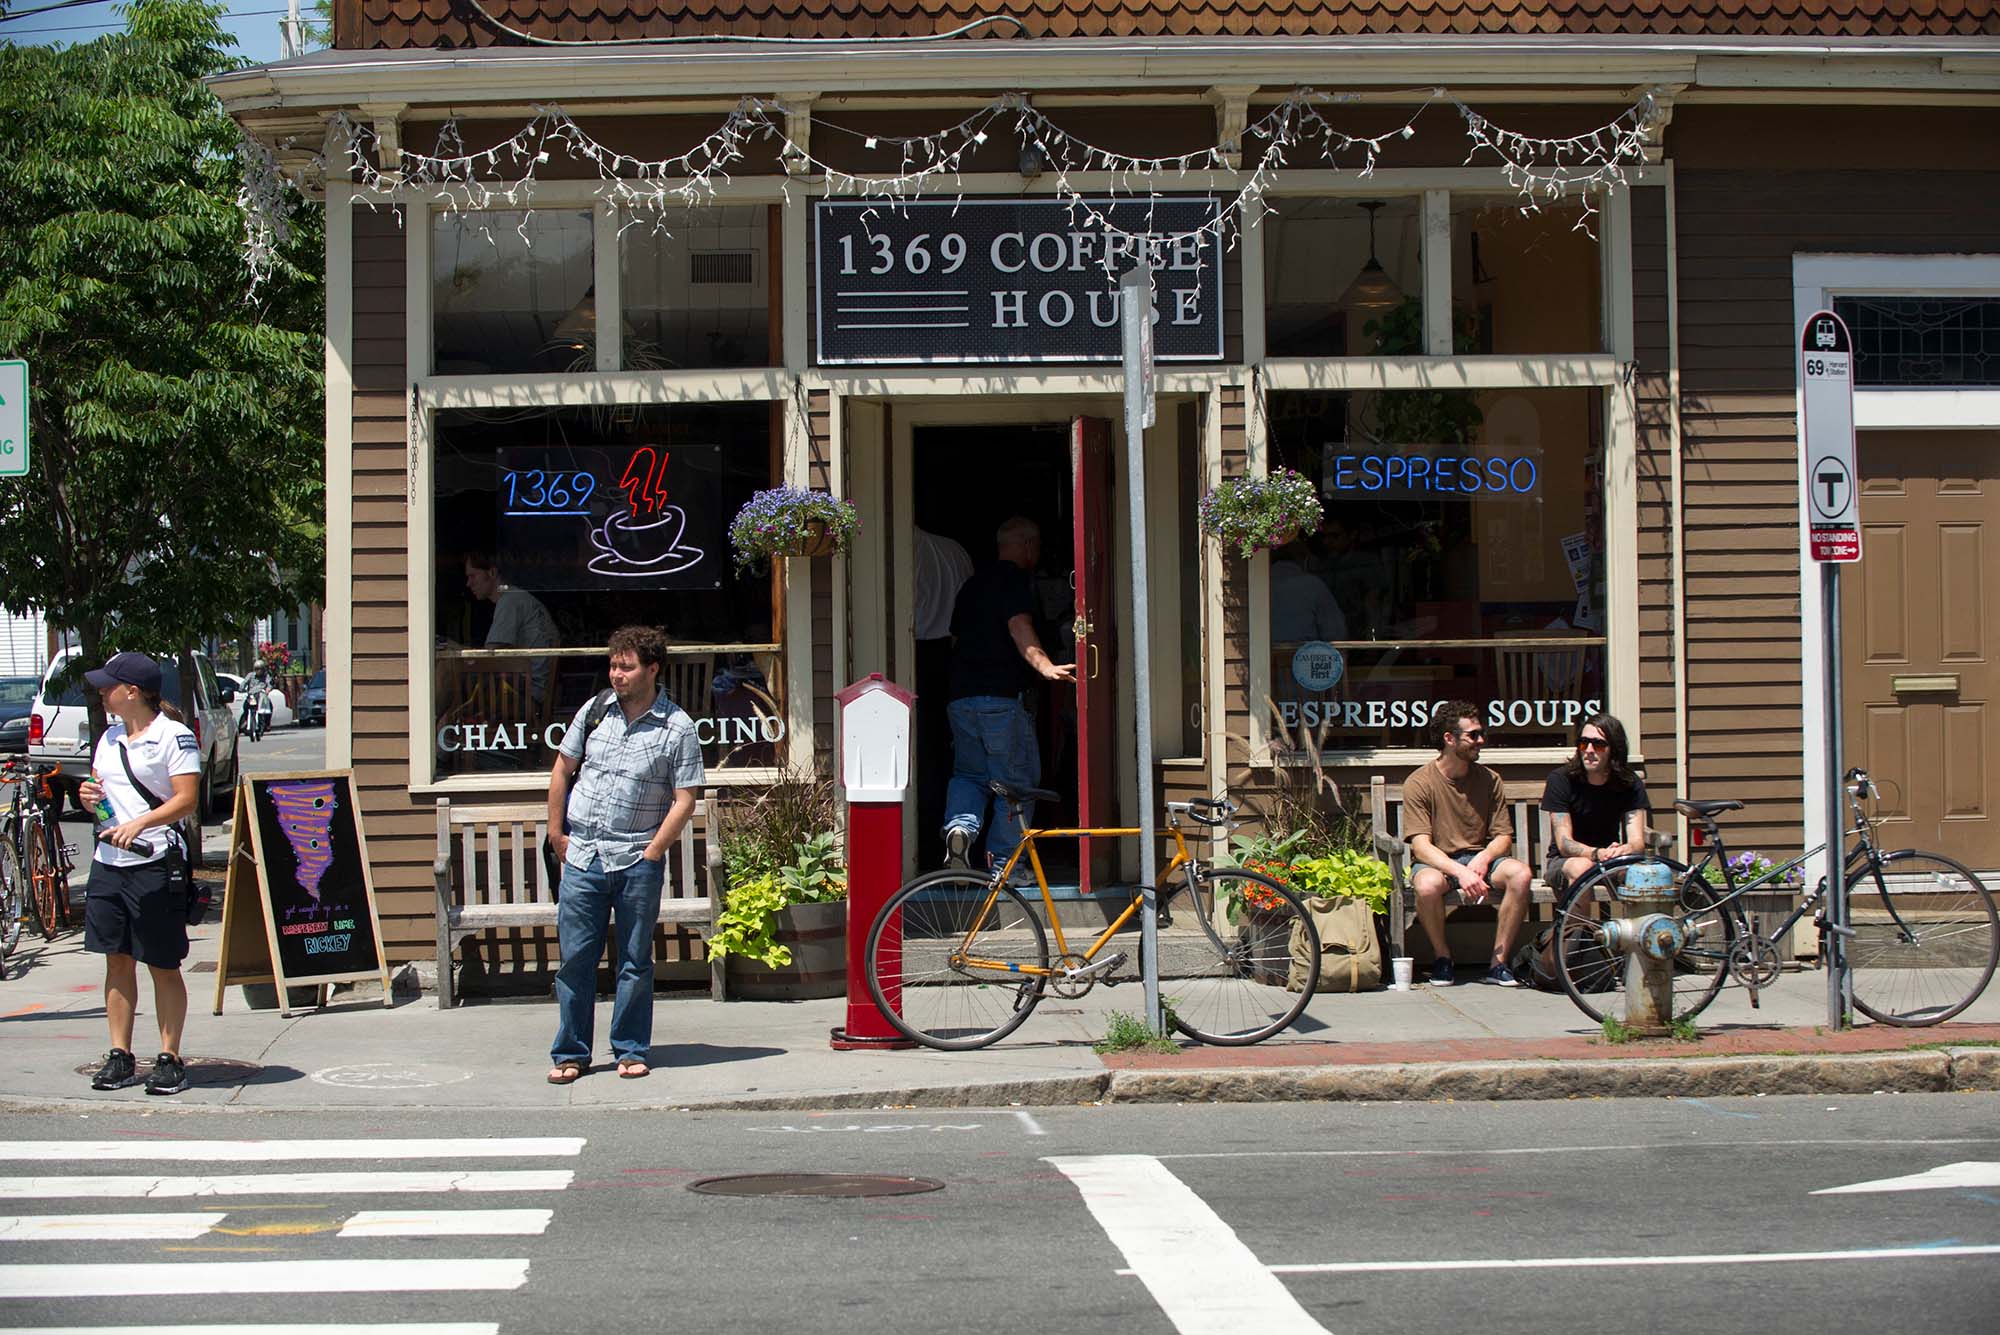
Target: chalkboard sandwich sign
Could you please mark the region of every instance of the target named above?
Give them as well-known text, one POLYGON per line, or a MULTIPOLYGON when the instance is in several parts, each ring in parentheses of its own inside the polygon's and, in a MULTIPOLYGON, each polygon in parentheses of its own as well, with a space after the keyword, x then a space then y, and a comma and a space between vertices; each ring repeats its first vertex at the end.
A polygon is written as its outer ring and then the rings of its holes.
POLYGON ((361 820, 349 769, 246 776, 236 790, 214 1011, 220 1015, 227 985, 274 982, 283 1003, 294 985, 320 985, 323 1005, 326 983, 374 978, 381 982, 385 1007, 392 999, 361 820))

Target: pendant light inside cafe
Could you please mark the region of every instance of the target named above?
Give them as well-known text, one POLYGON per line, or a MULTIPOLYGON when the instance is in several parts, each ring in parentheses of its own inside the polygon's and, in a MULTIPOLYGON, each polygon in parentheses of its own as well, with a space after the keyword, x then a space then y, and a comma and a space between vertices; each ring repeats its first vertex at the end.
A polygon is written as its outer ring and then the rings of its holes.
POLYGON ((1403 302, 1404 294, 1386 272, 1377 257, 1375 230, 1376 213, 1386 205, 1384 201, 1362 201, 1360 206, 1369 213, 1369 257, 1340 299, 1341 308, 1349 310, 1378 311, 1393 309, 1403 302))

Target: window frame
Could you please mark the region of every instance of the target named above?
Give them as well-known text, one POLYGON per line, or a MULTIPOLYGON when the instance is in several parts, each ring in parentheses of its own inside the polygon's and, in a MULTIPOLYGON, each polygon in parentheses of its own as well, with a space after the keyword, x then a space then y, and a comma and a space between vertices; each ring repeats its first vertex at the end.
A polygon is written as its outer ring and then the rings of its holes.
MULTIPOLYGON (((435 535, 432 521, 436 420, 439 411, 503 407, 540 408, 752 402, 779 403, 783 414, 783 483, 807 486, 809 426, 797 379, 787 365, 711 370, 623 371, 619 247, 620 213, 598 182, 545 183, 535 198, 515 207, 589 208, 593 215, 593 266, 600 332, 594 373, 434 375, 431 287, 432 216, 445 210, 425 198, 404 201, 401 206, 424 214, 424 225, 405 225, 408 484, 407 524, 409 792, 420 797, 521 792, 542 782, 538 770, 439 777, 432 737, 435 713, 435 535)), ((803 562, 786 562, 782 574, 786 615, 778 631, 785 676, 786 743, 780 765, 710 772, 709 787, 766 785, 813 756, 810 620, 810 573, 803 562)), ((778 181, 728 182, 717 202, 784 207, 786 246, 791 246, 793 204, 778 181)), ((788 287, 780 348, 789 364, 796 328, 788 287)))
MULTIPOLYGON (((1269 392, 1283 390, 1349 391, 1436 388, 1571 388, 1599 390, 1603 399, 1607 710, 1623 718, 1637 719, 1639 708, 1637 505, 1637 427, 1630 187, 1662 185, 1664 169, 1628 169, 1626 188, 1594 193, 1602 288, 1600 352, 1519 356, 1454 355, 1451 351, 1451 201, 1453 193, 1489 197, 1506 186, 1499 173, 1482 170, 1410 171, 1359 185, 1350 178, 1310 173, 1284 177, 1271 197, 1343 195, 1358 199, 1417 194, 1422 196, 1421 258, 1426 355, 1421 357, 1272 358, 1265 355, 1262 212, 1246 221, 1243 255, 1244 355, 1250 378, 1245 428, 1249 473, 1258 477, 1269 472, 1269 449, 1263 405, 1269 392)), ((1248 699, 1261 700, 1271 696, 1269 553, 1260 553, 1249 563, 1248 699)), ((1385 747, 1325 752, 1321 759, 1327 766, 1411 767, 1435 756, 1433 747, 1385 747)), ((1269 720, 1253 708, 1248 722, 1253 765, 1307 763, 1274 750, 1269 720)), ((1568 748, 1495 746, 1488 749, 1487 763, 1555 764, 1569 756, 1568 748)))

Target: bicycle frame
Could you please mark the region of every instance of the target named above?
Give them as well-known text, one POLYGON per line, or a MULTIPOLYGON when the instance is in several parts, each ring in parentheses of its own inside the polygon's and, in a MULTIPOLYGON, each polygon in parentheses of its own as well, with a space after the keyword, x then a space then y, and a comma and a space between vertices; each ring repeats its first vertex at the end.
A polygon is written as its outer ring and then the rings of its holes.
MULTIPOLYGON (((1740 903, 1744 897, 1778 881, 1829 849, 1830 842, 1817 845, 1795 858, 1773 867, 1739 886, 1726 854, 1726 841, 1719 826, 1711 825, 1712 841, 1705 843, 1703 859, 1690 865, 1688 875, 1706 880, 1705 869, 1719 860, 1726 891, 1711 907, 1733 913, 1740 923, 1748 918, 1740 903)), ((1870 827, 1857 794, 1850 789, 1848 795, 1855 819, 1855 828, 1842 832, 1843 849, 1848 838, 1859 839, 1858 846, 1845 854, 1848 886, 1853 887, 1860 869, 1877 867, 1881 855, 1870 835, 1870 827)), ((1824 877, 1807 892, 1801 884, 1802 901, 1772 932, 1762 934, 1773 939, 1780 938, 1817 909, 1827 887, 1824 877)), ((1885 906, 1900 930, 1907 927, 1897 911, 1892 896, 1884 895, 1885 906)))
MULTIPOLYGON (((1024 829, 1021 842, 1004 866, 996 871, 986 897, 967 930, 963 941, 968 944, 978 933, 998 901, 1001 890, 1024 855, 1032 869, 1046 909, 1058 959, 1071 957, 1053 895, 1035 847, 1038 839, 1138 836, 1144 832, 1135 827, 1024 829)), ((1125 908, 1108 924, 1079 958, 1090 964, 1143 906, 1145 886, 1137 887, 1125 908)), ((960 961, 966 966, 1035 977, 1054 977, 1059 970, 979 958, 967 954, 960 961)), ((1166 828, 1175 845, 1175 852, 1158 878, 1163 885, 1179 869, 1197 867, 1177 823, 1170 822, 1166 828)))

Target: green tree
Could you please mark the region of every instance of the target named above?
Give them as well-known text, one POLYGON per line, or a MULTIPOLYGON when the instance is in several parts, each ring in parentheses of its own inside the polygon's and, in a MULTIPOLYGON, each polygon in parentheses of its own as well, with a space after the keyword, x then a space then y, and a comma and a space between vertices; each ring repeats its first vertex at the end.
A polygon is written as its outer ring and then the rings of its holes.
MULTIPOLYGON (((237 129, 201 80, 236 64, 217 20, 222 8, 195 0, 138 0, 123 11, 130 29, 76 46, 0 48, 0 357, 23 357, 31 364, 31 473, 0 482, 0 606, 42 610, 55 626, 75 633, 87 662, 124 648, 179 651, 209 636, 235 635, 254 617, 320 597, 323 585, 322 222, 317 209, 292 196, 290 231, 269 277, 252 291, 244 260, 237 129)), ((103 721, 91 692, 94 728, 103 721)))

